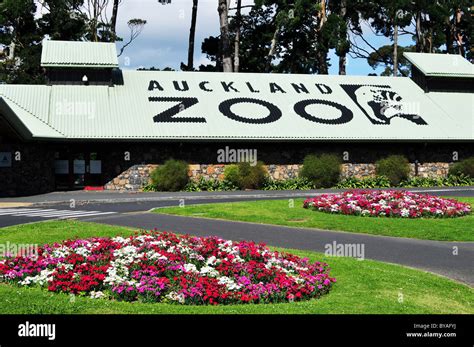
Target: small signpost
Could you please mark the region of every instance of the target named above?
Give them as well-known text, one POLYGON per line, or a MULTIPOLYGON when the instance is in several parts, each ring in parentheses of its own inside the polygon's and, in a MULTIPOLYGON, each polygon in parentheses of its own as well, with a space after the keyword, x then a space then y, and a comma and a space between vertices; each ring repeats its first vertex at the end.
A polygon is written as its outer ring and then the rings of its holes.
POLYGON ((0 152, 0 167, 3 167, 8 168, 12 166, 12 156, 11 152, 0 152))

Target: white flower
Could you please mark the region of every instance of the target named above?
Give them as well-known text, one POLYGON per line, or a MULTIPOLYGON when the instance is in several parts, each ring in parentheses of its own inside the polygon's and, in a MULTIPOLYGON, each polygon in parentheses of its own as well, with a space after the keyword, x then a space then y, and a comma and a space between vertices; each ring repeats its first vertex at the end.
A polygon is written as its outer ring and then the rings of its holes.
POLYGON ((176 292, 173 291, 166 295, 166 299, 167 298, 173 301, 176 301, 182 304, 185 302, 185 298, 183 294, 179 294, 176 292))
POLYGON ((207 266, 201 267, 200 274, 203 275, 210 277, 217 277, 219 274, 219 272, 215 269, 213 267, 207 266))
POLYGON ((90 297, 93 299, 99 299, 104 297, 106 295, 103 292, 99 291, 91 291, 90 293, 90 297))
POLYGON ((184 264, 184 272, 189 273, 199 273, 199 272, 194 264, 193 264, 187 263, 189 264, 184 264))
POLYGON ((223 276, 218 279, 218 283, 222 285, 222 284, 226 286, 228 290, 237 290, 243 287, 242 286, 236 283, 230 278, 226 276, 223 276))
POLYGON ((27 286, 31 284, 38 284, 42 286, 46 283, 53 280, 52 276, 51 275, 54 271, 55 270, 43 269, 38 275, 34 276, 30 276, 26 277, 23 281, 19 281, 20 285, 27 286))
POLYGON ((206 265, 215 265, 217 262, 217 258, 214 256, 209 257, 206 261, 206 265))

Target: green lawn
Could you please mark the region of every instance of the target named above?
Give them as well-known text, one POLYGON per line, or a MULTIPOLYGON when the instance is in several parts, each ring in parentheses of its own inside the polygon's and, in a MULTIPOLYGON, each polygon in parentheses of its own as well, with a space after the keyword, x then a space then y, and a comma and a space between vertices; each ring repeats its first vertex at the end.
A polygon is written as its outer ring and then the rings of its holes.
MULTIPOLYGON (((101 313, 184 313, 188 314, 241 313, 356 313, 369 314, 392 313, 433 313, 446 314, 463 313, 474 314, 474 289, 439 276, 400 266, 369 260, 360 261, 350 258, 326 257, 318 253, 295 250, 285 250, 311 259, 328 262, 332 268, 332 276, 337 277, 337 282, 328 295, 316 300, 296 303, 264 305, 202 306, 186 306, 163 304, 133 303, 118 302, 106 300, 95 300, 83 297, 69 297, 68 295, 51 293, 37 288, 22 288, 4 284, 0 284, 0 314, 14 314, 101 313)), ((107 236, 132 234, 134 230, 125 228, 73 221, 51 221, 0 229, 0 243, 51 243, 74 237, 107 236)))
MULTIPOLYGON (((350 216, 325 213, 302 208, 304 199, 294 199, 292 208, 289 200, 266 200, 243 202, 191 205, 183 207, 160 208, 153 211, 159 213, 188 216, 250 222, 255 223, 280 225, 294 227, 301 227, 353 232, 390 236, 445 241, 474 241, 474 214, 457 218, 436 219, 432 218, 414 219, 407 219, 382 217, 376 218, 372 217, 350 216)), ((459 200, 474 205, 474 198, 456 198, 459 200)))

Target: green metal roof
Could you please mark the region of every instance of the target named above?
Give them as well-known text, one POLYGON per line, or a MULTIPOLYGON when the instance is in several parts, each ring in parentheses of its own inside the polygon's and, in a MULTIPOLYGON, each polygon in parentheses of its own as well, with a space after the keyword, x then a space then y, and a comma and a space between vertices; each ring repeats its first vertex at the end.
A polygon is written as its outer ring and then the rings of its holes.
POLYGON ((73 41, 65 41, 43 40, 42 46, 41 66, 46 67, 90 67, 94 68, 98 67, 107 68, 113 68, 118 67, 118 61, 116 47, 114 43, 97 43, 73 41))
POLYGON ((78 140, 90 139, 101 140, 257 140, 353 141, 474 141, 474 101, 472 93, 426 93, 409 78, 354 76, 338 76, 274 74, 143 71, 123 71, 123 85, 106 86, 54 85, 0 85, 0 114, 8 113, 10 120, 15 117, 31 134, 31 138, 78 140))
POLYGON ((459 55, 437 54, 405 52, 404 57, 421 71, 424 75, 429 76, 447 77, 474 78, 474 65, 459 55))

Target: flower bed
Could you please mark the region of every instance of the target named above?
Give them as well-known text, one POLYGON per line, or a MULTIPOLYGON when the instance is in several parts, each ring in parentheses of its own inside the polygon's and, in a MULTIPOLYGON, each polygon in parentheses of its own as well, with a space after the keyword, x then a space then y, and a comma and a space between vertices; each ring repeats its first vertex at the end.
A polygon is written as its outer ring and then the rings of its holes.
POLYGON ((69 240, 62 243, 39 247, 38 253, 26 256, 8 257, 0 261, 0 281, 27 286, 47 287, 49 291, 76 294, 86 294, 93 298, 105 297, 128 301, 161 302, 202 305, 207 304, 270 303, 312 299, 328 292, 335 279, 330 277, 328 265, 320 262, 312 263, 294 255, 270 251, 265 245, 246 241, 234 242, 211 237, 193 237, 153 231, 124 238, 94 238, 82 240, 69 240))
POLYGON ((431 217, 457 217, 469 214, 471 213, 471 206, 466 203, 459 202, 453 199, 446 199, 425 194, 418 194, 405 191, 384 190, 376 191, 360 191, 355 190, 345 192, 341 194, 325 194, 305 200, 303 207, 325 212, 338 214, 368 216, 379 217, 377 216, 410 218, 431 217))

